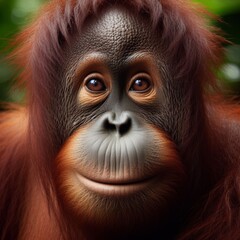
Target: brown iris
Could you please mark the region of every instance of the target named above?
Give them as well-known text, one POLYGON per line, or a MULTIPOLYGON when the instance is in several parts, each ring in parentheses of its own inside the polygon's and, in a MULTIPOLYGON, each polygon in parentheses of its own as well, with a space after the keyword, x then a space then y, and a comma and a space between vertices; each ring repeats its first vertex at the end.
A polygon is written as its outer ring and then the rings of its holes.
POLYGON ((92 92, 102 92, 106 90, 106 86, 105 85, 100 79, 94 78, 92 80, 91 78, 88 82, 87 80, 86 87, 87 89, 92 92))
POLYGON ((148 90, 150 88, 150 84, 148 80, 146 79, 136 79, 132 84, 130 88, 130 91, 140 92, 144 92, 148 90))

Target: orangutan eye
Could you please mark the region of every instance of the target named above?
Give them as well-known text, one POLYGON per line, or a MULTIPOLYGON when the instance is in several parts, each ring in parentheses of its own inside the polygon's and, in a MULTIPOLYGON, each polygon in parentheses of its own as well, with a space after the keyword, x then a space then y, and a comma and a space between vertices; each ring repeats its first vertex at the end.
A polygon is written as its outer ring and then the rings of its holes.
POLYGON ((145 91, 149 90, 150 86, 151 86, 150 82, 146 79, 142 78, 142 79, 140 78, 138 79, 136 79, 132 84, 130 88, 130 91, 139 92, 147 92, 145 91))
POLYGON ((89 80, 86 83, 86 87, 89 91, 94 92, 104 92, 106 89, 106 87, 102 80, 95 78, 93 78, 89 80))

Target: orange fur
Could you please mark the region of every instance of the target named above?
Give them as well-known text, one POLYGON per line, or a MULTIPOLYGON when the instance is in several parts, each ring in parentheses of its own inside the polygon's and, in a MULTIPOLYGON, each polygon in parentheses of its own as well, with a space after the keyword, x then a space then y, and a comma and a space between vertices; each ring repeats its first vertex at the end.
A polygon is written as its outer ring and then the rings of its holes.
MULTIPOLYGON (((54 160, 63 144, 56 135, 62 126, 56 126, 52 119, 56 116, 52 109, 52 103, 55 99, 52 93, 57 85, 55 77, 59 69, 56 65, 61 67, 64 61, 62 44, 71 45, 71 32, 80 32, 84 22, 90 14, 97 15, 101 8, 108 4, 106 0, 53 0, 43 9, 34 23, 19 35, 14 44, 18 46, 11 56, 19 68, 24 68, 20 77, 27 90, 27 107, 10 106, 9 110, 0 114, 0 240, 64 239, 69 240, 84 239, 82 233, 73 216, 69 213, 63 214, 61 206, 62 196, 58 195, 55 186, 56 175, 54 160)), ((221 58, 222 50, 221 43, 223 39, 208 29, 201 17, 203 12, 182 0, 133 0, 131 1, 119 1, 136 10, 137 14, 143 11, 149 14, 154 29, 160 22, 161 28, 161 40, 167 59, 167 63, 176 83, 181 83, 182 89, 187 90, 184 101, 189 118, 179 131, 181 135, 178 140, 180 153, 189 175, 190 186, 188 190, 189 197, 186 201, 178 226, 171 226, 176 239, 186 240, 190 239, 201 240, 240 240, 240 143, 240 105, 226 103, 209 97, 206 89, 212 88, 216 95, 222 96, 216 86, 216 80, 211 68, 218 65, 221 58)), ((170 151, 169 156, 176 154, 170 151)), ((175 109, 172 105, 173 114, 175 109)), ((66 154, 64 147, 62 151, 66 154)))

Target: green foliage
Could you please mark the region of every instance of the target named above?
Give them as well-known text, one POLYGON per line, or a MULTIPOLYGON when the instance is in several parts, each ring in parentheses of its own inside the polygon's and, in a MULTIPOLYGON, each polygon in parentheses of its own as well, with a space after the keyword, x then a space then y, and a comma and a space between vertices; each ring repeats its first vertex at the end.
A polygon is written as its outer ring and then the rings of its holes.
POLYGON ((10 89, 15 79, 13 78, 17 75, 13 66, 7 62, 6 57, 9 52, 8 46, 10 41, 14 36, 18 32, 19 32, 22 27, 30 20, 31 14, 37 10, 43 1, 44 0, 0 0, 0 102, 5 101, 19 101, 22 97, 22 93, 16 90, 16 89, 10 93, 10 89))
POLYGON ((226 56, 225 61, 219 71, 219 76, 223 81, 225 85, 229 86, 229 89, 234 93, 240 95, 240 33, 239 29, 240 17, 240 0, 193 0, 196 2, 203 4, 209 11, 221 16, 222 21, 213 23, 218 27, 222 29, 225 34, 224 36, 232 43, 225 47, 226 51, 226 56))
POLYGON ((219 15, 231 14, 235 12, 239 12, 240 8, 240 1, 238 0, 194 0, 194 1, 202 3, 203 5, 207 7, 208 10, 215 13, 219 15))

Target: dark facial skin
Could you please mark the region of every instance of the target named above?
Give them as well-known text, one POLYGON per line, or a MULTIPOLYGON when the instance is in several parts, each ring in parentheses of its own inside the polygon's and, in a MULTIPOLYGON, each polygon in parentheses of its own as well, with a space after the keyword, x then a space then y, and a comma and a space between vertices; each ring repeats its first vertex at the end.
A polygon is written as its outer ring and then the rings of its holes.
POLYGON ((59 175, 62 180, 59 184, 60 192, 67 192, 64 204, 74 213, 81 224, 107 229, 114 231, 118 229, 134 229, 151 222, 166 223, 165 215, 169 205, 174 205, 173 201, 180 192, 184 177, 184 170, 179 158, 175 145, 169 138, 163 128, 155 125, 153 119, 160 118, 159 108, 165 104, 164 93, 164 66, 161 56, 161 48, 158 34, 154 33, 148 20, 134 15, 121 7, 111 7, 100 14, 98 18, 91 18, 83 29, 80 35, 74 37, 71 49, 66 51, 70 63, 64 73, 66 85, 73 85, 74 98, 66 108, 73 110, 75 115, 66 125, 72 129, 72 134, 68 139, 64 149, 57 158, 59 175), (85 219, 83 224, 80 220, 85 219))

